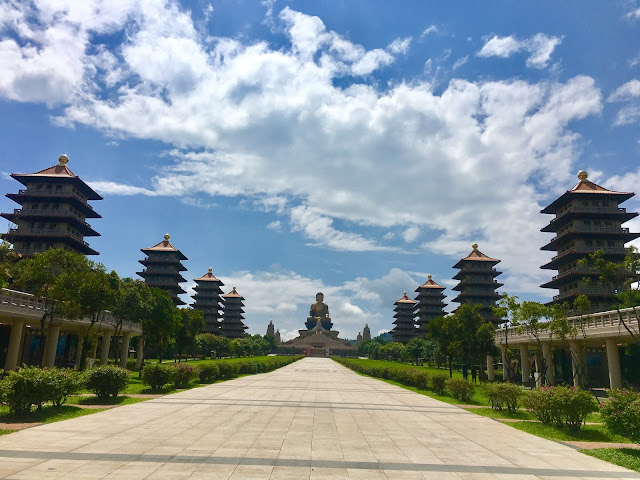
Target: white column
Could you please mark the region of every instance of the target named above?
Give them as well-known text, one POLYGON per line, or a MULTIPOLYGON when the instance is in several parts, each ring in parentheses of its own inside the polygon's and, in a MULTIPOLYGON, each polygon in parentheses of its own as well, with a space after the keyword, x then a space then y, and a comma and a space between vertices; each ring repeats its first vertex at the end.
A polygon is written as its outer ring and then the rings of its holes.
POLYGON ((520 348, 521 362, 522 382, 523 384, 528 382, 530 378, 530 365, 529 352, 528 345, 522 345, 518 348, 520 348))
POLYGON ((585 385, 586 381, 586 362, 584 350, 576 341, 570 341, 569 343, 571 355, 573 382, 574 386, 581 387, 585 385))
POLYGON ((140 370, 142 366, 143 358, 143 354, 144 348, 143 339, 140 335, 138 338, 137 355, 137 360, 136 364, 137 370, 140 370))
POLYGON ((13 370, 18 366, 18 357, 22 341, 24 328, 24 320, 14 320, 11 325, 11 329, 4 370, 8 371, 13 370))
POLYGON ((620 367, 619 353, 616 339, 610 338, 606 340, 606 346, 608 366, 609 371, 610 387, 612 389, 617 389, 622 387, 622 383, 620 367))
POLYGON ((83 337, 84 337, 83 332, 78 332, 78 336, 76 352, 75 361, 75 368, 76 370, 80 370, 81 366, 81 361, 83 353, 83 342, 84 344, 83 337))
POLYGON ((495 380, 494 359, 493 356, 488 355, 487 358, 487 378, 490 382, 491 381, 495 380))
POLYGON ((120 366, 123 368, 127 367, 126 366, 127 359, 128 355, 129 343, 131 334, 129 333, 123 333, 122 336, 122 342, 120 346, 121 350, 120 357, 120 366))
POLYGON ((508 380, 509 375, 508 375, 510 367, 508 363, 508 361, 506 347, 502 346, 501 347, 502 360, 503 368, 503 380, 508 380))
POLYGON ((53 367, 55 363, 56 352, 60 330, 60 326, 50 326, 46 336, 43 358, 43 367, 53 367))
POLYGON ((101 342, 101 346, 100 365, 106 365, 108 361, 109 349, 110 347, 111 337, 110 333, 104 332, 102 338, 101 342))
POLYGON ((90 367, 94 367, 97 353, 97 349, 98 345, 97 339, 96 337, 93 347, 92 351, 90 355, 90 367))
POLYGON ((550 342, 542 342, 542 348, 544 360, 546 371, 546 385, 553 385, 555 384, 552 346, 550 342))

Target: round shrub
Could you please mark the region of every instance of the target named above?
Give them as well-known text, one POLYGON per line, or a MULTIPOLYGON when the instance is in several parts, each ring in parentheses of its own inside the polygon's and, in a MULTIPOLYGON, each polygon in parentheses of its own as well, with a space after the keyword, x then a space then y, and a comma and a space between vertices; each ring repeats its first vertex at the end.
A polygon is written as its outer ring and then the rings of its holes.
POLYGON ((29 367, 11 371, 0 383, 0 396, 2 403, 7 405, 11 413, 17 415, 23 415, 30 412, 33 405, 40 407, 48 400, 47 388, 48 382, 46 377, 50 374, 48 370, 35 367, 29 367))
POLYGON ((211 382, 219 377, 219 370, 218 366, 214 363, 209 363, 200 366, 199 374, 199 378, 202 383, 211 382))
POLYGON ((85 379, 81 373, 70 369, 47 369, 45 377, 46 387, 48 400, 52 402, 54 406, 58 407, 65 403, 68 396, 78 392, 84 387, 85 379))
POLYGON ((148 363, 143 367, 142 374, 142 380, 144 384, 148 385, 155 390, 161 389, 165 385, 171 382, 174 369, 167 364, 157 363, 148 363))
POLYGON ((137 359, 127 359, 126 364, 126 369, 133 372, 138 370, 137 367, 137 359))
POLYGON ((609 391, 609 398, 600 403, 600 412, 603 420, 606 426, 611 432, 628 437, 636 442, 640 442, 640 394, 632 391, 616 389, 609 391))
POLYGON ((446 385, 449 378, 447 375, 441 374, 437 374, 431 377, 431 387, 436 394, 440 395, 444 395, 446 392, 446 385))
POLYGON ((484 389, 493 409, 500 410, 506 409, 509 413, 513 414, 518 410, 523 392, 521 387, 510 383, 495 383, 491 384, 485 384, 484 389))
POLYGON ((198 372, 193 366, 186 364, 182 363, 178 363, 173 366, 172 378, 176 388, 186 388, 191 380, 195 378, 198 374, 198 372))
POLYGON ((218 365, 220 376, 222 378, 230 378, 236 376, 240 374, 240 367, 238 363, 234 362, 227 362, 221 361, 218 365))
POLYGON ((588 414, 596 409, 594 400, 588 392, 575 387, 557 387, 550 386, 532 389, 524 398, 523 404, 530 413, 544 424, 554 424, 558 426, 566 426, 572 430, 579 430, 581 426, 584 422, 588 414))
POLYGON ((457 379, 451 378, 446 381, 446 390, 448 390, 455 399, 462 402, 466 402, 470 401, 473 395, 474 389, 474 385, 471 383, 463 379, 457 379))
POLYGON ((99 398, 105 398, 110 396, 115 397, 125 388, 129 377, 129 372, 125 369, 111 365, 104 365, 88 370, 85 375, 86 383, 87 388, 95 393, 99 398))

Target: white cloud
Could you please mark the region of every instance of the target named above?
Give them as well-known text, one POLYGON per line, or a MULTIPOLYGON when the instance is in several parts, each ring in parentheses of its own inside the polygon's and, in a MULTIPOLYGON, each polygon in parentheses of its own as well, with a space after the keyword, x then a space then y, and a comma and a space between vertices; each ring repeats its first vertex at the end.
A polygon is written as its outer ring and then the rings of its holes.
POLYGON ((539 33, 529 38, 520 40, 513 36, 509 36, 503 37, 495 35, 488 40, 477 54, 480 57, 490 57, 495 56, 501 58, 506 58, 517 52, 524 51, 529 52, 529 56, 526 60, 526 65, 531 68, 541 69, 546 67, 555 49, 562 41, 562 37, 555 37, 539 33))
POLYGON ((266 227, 268 229, 276 232, 280 232, 282 230, 282 226, 280 221, 273 221, 269 223, 268 223, 266 227))
POLYGON ((121 196, 139 195, 154 196, 159 195, 155 191, 140 187, 108 181, 87 181, 87 184, 93 189, 101 194, 121 196))
POLYGON ((411 243, 415 241, 418 237, 420 234, 420 228, 416 226, 412 226, 408 228, 402 233, 403 238, 407 243, 411 243))
MULTIPOLYGON (((102 23, 80 11, 85 2, 70 2, 62 13, 31 12, 38 30, 9 27, 25 46, 32 31, 66 31, 70 21, 91 40, 93 31, 125 32, 120 43, 95 50, 83 47, 56 58, 56 70, 41 69, 48 82, 58 82, 58 72, 99 63, 96 54, 115 62, 108 70, 120 70, 113 87, 107 87, 108 69, 93 68, 73 77, 67 94, 58 97, 65 107, 58 116, 59 125, 86 125, 115 136, 157 140, 176 147, 169 154, 174 163, 150 180, 150 188, 127 186, 128 179, 95 183, 107 193, 175 196, 199 199, 206 195, 236 197, 257 208, 289 217, 292 229, 308 238, 312 245, 350 252, 392 250, 377 239, 392 229, 419 228, 427 250, 454 257, 468 253, 473 240, 490 247, 486 253, 500 258, 509 283, 505 289, 534 291, 549 275, 538 268, 550 255, 538 249, 549 237, 538 230, 549 220, 539 214, 540 204, 573 183, 572 168, 580 150, 580 137, 569 127, 573 121, 601 112, 602 96, 591 77, 577 76, 562 82, 528 83, 520 80, 478 81, 455 79, 435 92, 431 82, 413 79, 381 89, 370 76, 394 58, 382 49, 369 50, 326 28, 321 19, 286 8, 276 17, 288 40, 276 49, 266 43, 227 38, 201 39, 188 13, 174 4, 148 1, 135 4, 118 16, 108 2, 102 23), (360 74, 346 83, 335 80, 360 74)), ((18 90, 0 83, 0 96, 38 102, 47 94, 35 89, 18 90)), ((13 79, 28 69, 31 59, 18 56, 6 71, 13 79)), ((538 47, 530 54, 533 62, 545 62, 553 49, 538 47)))
POLYGON ((631 21, 640 20, 640 8, 635 8, 627 13, 625 16, 626 19, 631 21))
POLYGON ((467 55, 456 60, 452 67, 452 70, 456 70, 462 66, 467 63, 469 57, 467 55))
POLYGON ((439 30, 437 26, 433 24, 428 27, 421 33, 420 38, 422 38, 432 33, 437 33, 439 30))
POLYGON ((640 51, 638 54, 628 60, 628 64, 630 68, 632 68, 640 64, 640 51))
POLYGON ((607 102, 626 101, 632 99, 636 97, 640 97, 640 80, 634 79, 628 82, 627 82, 619 87, 611 94, 607 100, 607 102))
POLYGON ((637 123, 640 118, 640 105, 629 105, 620 109, 617 115, 613 126, 623 126, 637 123))
POLYGON ((388 50, 395 54, 401 54, 399 53, 406 54, 410 46, 412 39, 411 37, 407 37, 403 38, 397 38, 388 46, 388 50))

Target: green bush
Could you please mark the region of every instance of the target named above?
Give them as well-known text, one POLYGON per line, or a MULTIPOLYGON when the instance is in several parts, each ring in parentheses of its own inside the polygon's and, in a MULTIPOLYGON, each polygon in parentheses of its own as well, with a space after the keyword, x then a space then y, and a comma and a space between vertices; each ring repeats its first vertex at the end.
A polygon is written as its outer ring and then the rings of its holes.
POLYGON ((198 371, 193 367, 185 363, 179 363, 173 365, 172 379, 176 388, 184 388, 188 386, 189 382, 193 379, 198 375, 198 371))
POLYGON ((449 380, 449 376, 444 374, 436 374, 431 377, 431 387, 436 394, 441 395, 445 395, 446 391, 447 380, 449 380))
POLYGON ((7 405, 11 413, 17 415, 23 415, 30 412, 33 405, 40 407, 48 400, 47 387, 49 383, 47 377, 51 375, 50 371, 35 367, 29 367, 11 371, 0 383, 0 396, 2 403, 7 405))
POLYGON ((148 385, 155 390, 161 389, 165 385, 172 382, 174 370, 172 367, 166 364, 158 363, 148 363, 143 367, 142 374, 142 380, 144 384, 148 385))
POLYGON ((473 396, 474 388, 473 384, 463 379, 449 378, 451 379, 446 380, 446 391, 447 389, 456 400, 463 402, 469 402, 473 396))
POLYGON ((238 362, 230 362, 220 361, 218 364, 220 377, 227 379, 236 376, 240 373, 240 366, 238 362))
POLYGON ((50 369, 48 375, 45 375, 47 397, 57 408, 66 402, 67 397, 80 391, 85 386, 85 379, 82 373, 69 369, 50 369))
POLYGON ((632 391, 615 389, 609 391, 609 398, 600 403, 600 412, 603 420, 606 426, 611 432, 625 436, 637 442, 640 442, 640 394, 632 391))
POLYGON ((135 359, 127 359, 126 364, 126 369, 133 372, 138 370, 137 367, 137 360, 135 359))
POLYGON ((429 379, 429 374, 425 371, 418 369, 409 369, 404 372, 404 381, 401 382, 415 387, 422 388, 427 388, 429 379))
POLYGON ((219 377, 219 370, 218 366, 214 363, 207 363, 209 364, 204 364, 200 366, 199 373, 198 372, 200 381, 204 383, 211 382, 219 377))
POLYGON ((518 410, 523 393, 522 388, 514 384, 508 383, 495 383, 491 384, 486 384, 484 387, 485 392, 491 404, 492 409, 501 410, 505 409, 512 414, 518 410))
POLYGON ((110 396, 115 397, 125 388, 129 378, 129 371, 119 367, 111 365, 104 365, 88 370, 85 374, 86 384, 87 388, 95 393, 99 398, 105 398, 110 396))
POLYGON ((550 386, 532 389, 524 398, 524 405, 530 413, 544 424, 554 424, 557 426, 566 426, 572 430, 579 430, 584 422, 589 413, 596 410, 594 399, 588 392, 575 387, 565 387, 561 386, 557 387, 550 386))

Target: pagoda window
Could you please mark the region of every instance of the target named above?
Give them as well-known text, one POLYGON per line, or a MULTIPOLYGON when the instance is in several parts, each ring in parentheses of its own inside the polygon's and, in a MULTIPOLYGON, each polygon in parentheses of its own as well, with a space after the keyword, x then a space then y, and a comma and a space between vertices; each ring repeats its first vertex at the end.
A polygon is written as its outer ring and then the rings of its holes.
POLYGON ((31 230, 33 230, 35 226, 36 225, 32 222, 31 221, 28 225, 28 228, 31 230))
POLYGON ((36 184, 36 190, 42 190, 43 185, 41 184, 36 184))
POLYGON ((50 223, 52 224, 49 224, 49 230, 55 230, 57 226, 58 225, 54 223, 50 223))
POLYGON ((48 184, 47 186, 46 184, 46 189, 47 191, 51 191, 53 188, 54 187, 50 184, 48 184))
POLYGON ((55 211, 59 210, 59 204, 53 204, 52 206, 52 210, 56 210, 55 211))
POLYGON ((596 246, 600 247, 604 245, 603 244, 602 240, 597 240, 596 242, 596 246))
POLYGON ((586 238, 585 243, 587 246, 591 246, 593 245, 593 241, 591 239, 587 239, 586 238))
POLYGON ((586 226, 590 226, 590 220, 586 219, 588 220, 583 220, 583 224, 586 226))
POLYGON ((40 242, 36 242, 35 244, 35 248, 36 250, 40 250, 42 247, 42 243, 40 242))
POLYGON ((589 204, 589 202, 585 200, 584 200, 581 202, 582 206, 588 206, 589 204))
POLYGON ((61 184, 57 184, 59 185, 56 185, 56 191, 62 191, 63 187, 61 184))
POLYGON ((600 224, 600 220, 594 220, 594 225, 599 226, 600 224))
POLYGON ((42 206, 42 210, 48 210, 49 206, 49 204, 43 204, 42 206))

